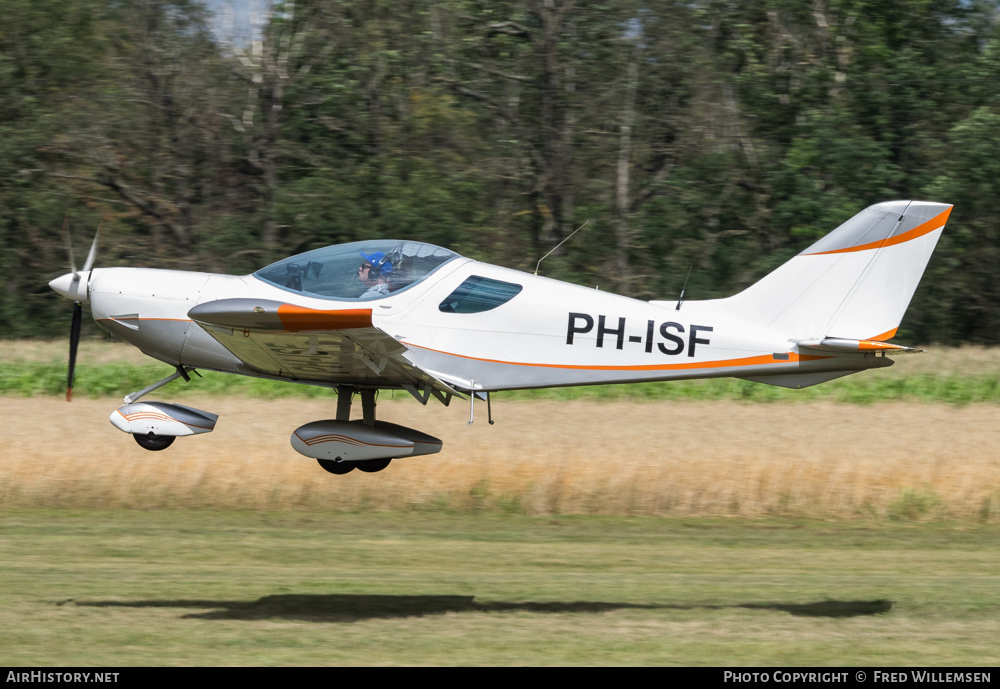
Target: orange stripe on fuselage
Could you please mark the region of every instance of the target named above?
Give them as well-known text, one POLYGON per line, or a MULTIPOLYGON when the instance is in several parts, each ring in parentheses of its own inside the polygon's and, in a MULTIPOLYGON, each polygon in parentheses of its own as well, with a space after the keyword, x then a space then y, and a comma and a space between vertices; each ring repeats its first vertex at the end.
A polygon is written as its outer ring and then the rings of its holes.
POLYGON ((953 207, 950 207, 937 216, 906 232, 898 235, 866 244, 804 255, 812 256, 854 252, 880 248, 903 243, 927 234, 944 226, 953 207))
POLYGON ((708 368, 718 368, 786 363, 834 358, 833 356, 813 355, 802 355, 794 353, 788 353, 789 359, 775 360, 771 354, 740 358, 736 359, 678 364, 666 364, 619 366, 606 365, 602 366, 515 362, 475 357, 447 352, 409 343, 403 342, 405 346, 423 349, 451 356, 477 361, 517 366, 538 367, 560 369, 605 371, 645 371, 668 370, 692 370, 708 368))

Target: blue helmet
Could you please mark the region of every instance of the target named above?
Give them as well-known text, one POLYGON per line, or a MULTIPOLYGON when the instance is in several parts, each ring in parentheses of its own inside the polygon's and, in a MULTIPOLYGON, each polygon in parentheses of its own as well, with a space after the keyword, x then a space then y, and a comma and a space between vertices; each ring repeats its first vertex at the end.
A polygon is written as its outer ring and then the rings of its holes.
POLYGON ((362 252, 359 252, 362 257, 372 265, 374 271, 384 275, 392 274, 393 267, 383 252, 377 252, 367 255, 362 252))

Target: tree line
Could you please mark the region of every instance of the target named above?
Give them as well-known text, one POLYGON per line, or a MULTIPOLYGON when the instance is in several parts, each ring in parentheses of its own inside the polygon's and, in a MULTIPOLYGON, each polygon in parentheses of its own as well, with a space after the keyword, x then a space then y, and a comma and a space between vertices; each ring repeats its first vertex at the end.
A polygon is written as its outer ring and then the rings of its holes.
POLYGON ((866 206, 886 199, 913 198, 953 203, 956 208, 898 336, 907 343, 997 343, 1000 338, 1000 223, 993 209, 1000 178, 1000 47, 997 3, 972 0, 747 0, 605 0, 306 0, 269 4, 256 33, 237 39, 196 0, 5 0, 0 38, 0 332, 5 337, 61 335, 68 325, 66 304, 47 289, 46 282, 69 268, 62 220, 67 216, 79 264, 99 223, 103 231, 98 266, 132 265, 246 273, 293 252, 365 238, 410 238, 438 244, 475 258, 525 270, 586 222, 584 228, 543 263, 542 274, 648 299, 676 297, 687 278, 686 299, 717 298, 742 289, 866 206))

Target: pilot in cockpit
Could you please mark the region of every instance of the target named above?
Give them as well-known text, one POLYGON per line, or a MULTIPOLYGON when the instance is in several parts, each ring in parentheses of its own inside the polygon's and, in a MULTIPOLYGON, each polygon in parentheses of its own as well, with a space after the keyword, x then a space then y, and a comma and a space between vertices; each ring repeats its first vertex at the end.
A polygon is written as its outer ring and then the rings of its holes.
POLYGON ((390 291, 388 283, 394 267, 383 252, 377 252, 367 255, 361 252, 361 256, 366 260, 358 268, 358 279, 368 288, 359 298, 366 299, 380 298, 389 295, 390 291))

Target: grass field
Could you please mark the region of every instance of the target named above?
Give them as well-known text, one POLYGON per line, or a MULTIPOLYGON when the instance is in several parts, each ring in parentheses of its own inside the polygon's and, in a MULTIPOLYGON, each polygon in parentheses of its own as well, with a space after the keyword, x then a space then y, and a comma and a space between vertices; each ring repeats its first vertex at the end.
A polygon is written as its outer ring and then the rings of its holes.
MULTIPOLYGON (((892 370, 867 372, 820 388, 892 373, 909 384, 863 383, 838 397, 747 398, 740 391, 637 396, 574 391, 561 397, 496 395, 492 427, 481 412, 470 427, 465 404, 423 407, 408 398, 380 398, 379 417, 435 434, 445 442, 442 454, 396 461, 382 473, 331 476, 290 448, 287 437, 302 422, 333 416, 334 398, 270 395, 256 400, 238 388, 216 395, 170 386, 161 396, 221 414, 216 432, 178 441, 164 453, 147 453, 106 421, 122 395, 151 381, 130 351, 89 344, 80 355, 97 360, 101 384, 115 389, 68 404, 60 397, 0 383, 0 660, 7 665, 801 665, 997 665, 1000 618, 1000 402, 990 382, 1000 375, 998 352, 972 349, 905 357, 892 370), (136 367, 138 382, 114 379, 119 365, 136 367)), ((0 347, 0 374, 61 368, 62 345, 0 347)))
POLYGON ((957 406, 899 403, 863 406, 825 403, 778 405, 718 402, 601 403, 582 401, 512 402, 494 405, 495 427, 480 419, 469 427, 467 407, 423 407, 410 399, 380 402, 379 418, 418 428, 443 439, 445 449, 438 455, 396 460, 385 472, 334 477, 289 447, 290 432, 303 422, 331 416, 332 400, 193 398, 185 402, 222 414, 215 433, 179 440, 165 452, 148 453, 106 421, 120 401, 0 397, 0 415, 6 422, 0 454, 0 505, 17 507, 174 508, 347 511, 374 510, 485 512, 533 515, 606 515, 775 517, 918 522, 956 520, 971 524, 1000 522, 1000 407, 986 404, 957 406))
MULTIPOLYGON (((285 384, 275 389, 308 392, 322 396, 254 398, 252 392, 223 387, 224 395, 205 394, 206 381, 176 382, 156 395, 222 414, 215 433, 179 441, 165 453, 146 453, 105 421, 125 392, 137 389, 163 372, 148 372, 134 380, 116 380, 114 366, 139 366, 143 355, 120 343, 90 342, 81 348, 81 360, 93 360, 103 387, 116 390, 116 397, 79 398, 69 406, 57 395, 25 395, 15 385, 0 397, 4 442, 0 449, 0 506, 39 507, 388 510, 673 516, 735 516, 991 523, 1000 521, 1000 400, 988 387, 966 386, 967 380, 1000 380, 1000 350, 969 348, 903 356, 897 365, 815 387, 865 402, 853 404, 799 396, 807 391, 787 391, 774 403, 709 392, 738 384, 769 391, 774 387, 736 381, 698 381, 716 389, 663 384, 662 390, 682 386, 678 400, 645 393, 627 400, 597 392, 556 391, 565 397, 495 395, 496 426, 486 425, 481 404, 478 423, 468 427, 465 404, 421 406, 405 395, 380 397, 379 418, 424 430, 445 440, 442 454, 396 462, 384 473, 333 478, 290 449, 287 437, 302 422, 333 416, 334 402, 330 390, 285 384), (933 403, 933 390, 919 382, 932 377, 945 398, 981 401, 962 404, 933 403), (896 395, 877 396, 897 380, 896 395)), ((62 374, 63 343, 6 342, 0 348, 0 370, 20 370, 38 363, 62 374)), ((239 377, 217 375, 220 380, 253 381, 239 377)))
POLYGON ((33 392, 33 385, 59 394, 63 388, 63 342, 0 342, 0 409, 5 421, 0 505, 27 507, 78 507, 482 511, 527 514, 603 514, 673 516, 780 516, 829 519, 958 520, 970 523, 1000 522, 1000 350, 977 348, 949 349, 899 357, 897 364, 798 392, 729 380, 498 394, 495 400, 496 427, 480 421, 469 428, 464 404, 420 406, 404 394, 380 398, 379 418, 428 431, 446 441, 442 455, 398 461, 384 473, 333 479, 288 447, 289 433, 303 422, 333 416, 331 390, 222 375, 169 386, 156 395, 222 414, 216 433, 179 441, 164 454, 147 454, 104 421, 123 395, 166 373, 129 346, 99 341, 83 343, 79 359, 92 362, 92 379, 76 386, 91 395, 68 406, 57 396, 33 392))
POLYGON ((331 514, 284 512, 4 510, 0 514, 0 655, 6 665, 589 665, 996 665, 1000 660, 1000 558, 997 526, 962 527, 722 520, 426 514, 418 518, 397 513, 331 514))

